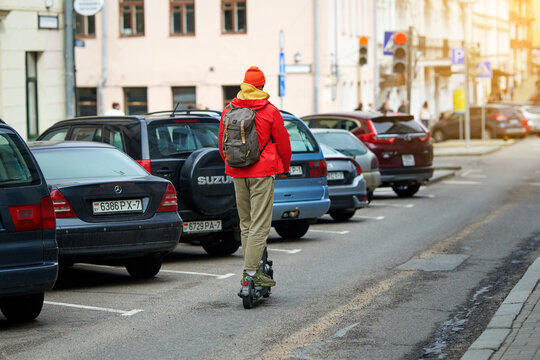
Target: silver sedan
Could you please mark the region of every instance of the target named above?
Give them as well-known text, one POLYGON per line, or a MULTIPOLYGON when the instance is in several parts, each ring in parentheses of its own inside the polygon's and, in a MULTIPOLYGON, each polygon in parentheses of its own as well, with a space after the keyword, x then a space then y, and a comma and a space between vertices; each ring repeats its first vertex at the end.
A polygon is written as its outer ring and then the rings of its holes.
POLYGON ((318 129, 311 129, 318 142, 334 148, 341 153, 353 158, 361 167, 363 176, 366 182, 367 194, 368 203, 373 199, 373 193, 377 187, 381 184, 381 175, 379 169, 379 163, 375 154, 368 149, 359 139, 348 131, 339 129, 327 129, 322 128, 318 129))

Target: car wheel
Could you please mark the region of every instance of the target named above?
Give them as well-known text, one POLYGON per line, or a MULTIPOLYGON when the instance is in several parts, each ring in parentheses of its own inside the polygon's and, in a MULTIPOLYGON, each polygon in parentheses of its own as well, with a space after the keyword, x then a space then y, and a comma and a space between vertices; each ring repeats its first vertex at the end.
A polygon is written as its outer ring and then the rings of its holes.
POLYGON ((433 132, 433 138, 435 141, 436 142, 442 142, 446 139, 445 138, 443 131, 438 129, 433 132))
POLYGON ((346 221, 353 217, 356 211, 354 210, 335 210, 337 211, 332 211, 329 213, 332 218, 337 221, 346 221))
POLYGON ((372 201, 374 196, 374 192, 372 191, 367 191, 367 196, 366 196, 368 203, 372 203, 370 202, 372 201))
POLYGON ((393 185, 392 188, 395 193, 400 197, 412 197, 419 190, 420 186, 420 184, 399 184, 397 185, 393 185))
POLYGON ((240 234, 240 230, 234 231, 224 232, 221 238, 211 241, 206 241, 201 243, 203 248, 209 255, 214 256, 227 256, 231 255, 237 251, 240 246, 241 242, 240 234))
POLYGON ((44 292, 39 294, 35 294, 4 299, 0 303, 0 308, 5 317, 9 320, 14 321, 31 321, 38 317, 42 309, 44 298, 44 292))
POLYGON ((125 264, 126 269, 131 276, 135 278, 151 278, 155 276, 160 270, 162 264, 163 258, 162 256, 150 255, 145 257, 134 259, 125 264))
POLYGON ((310 225, 307 220, 291 220, 289 221, 280 221, 275 223, 274 227, 276 231, 282 238, 291 239, 298 239, 307 233, 310 225))

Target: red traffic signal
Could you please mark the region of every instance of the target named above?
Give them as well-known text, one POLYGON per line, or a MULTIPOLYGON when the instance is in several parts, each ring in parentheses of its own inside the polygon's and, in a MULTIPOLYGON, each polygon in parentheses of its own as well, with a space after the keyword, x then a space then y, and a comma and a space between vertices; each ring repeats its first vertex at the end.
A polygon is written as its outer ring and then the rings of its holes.
POLYGON ((367 46, 368 44, 368 37, 366 36, 362 36, 359 38, 359 42, 360 46, 367 46))
POLYGON ((396 32, 394 35, 394 43, 397 45, 402 46, 406 44, 408 39, 408 37, 406 33, 404 32, 396 32))

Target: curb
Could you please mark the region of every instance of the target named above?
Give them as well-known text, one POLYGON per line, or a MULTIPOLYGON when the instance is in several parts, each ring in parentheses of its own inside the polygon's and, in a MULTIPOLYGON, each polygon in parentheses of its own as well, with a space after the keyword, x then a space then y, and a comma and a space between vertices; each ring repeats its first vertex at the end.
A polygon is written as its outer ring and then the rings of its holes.
POLYGON ((458 170, 462 168, 460 166, 459 169, 452 169, 436 168, 433 175, 425 185, 429 186, 436 183, 451 177, 455 177, 455 170, 458 170))
POLYGON ((525 303, 540 280, 540 258, 539 256, 528 269, 521 279, 514 287, 505 299, 497 311, 484 331, 469 348, 460 360, 488 360, 502 345, 511 331, 514 321, 520 313, 525 303))

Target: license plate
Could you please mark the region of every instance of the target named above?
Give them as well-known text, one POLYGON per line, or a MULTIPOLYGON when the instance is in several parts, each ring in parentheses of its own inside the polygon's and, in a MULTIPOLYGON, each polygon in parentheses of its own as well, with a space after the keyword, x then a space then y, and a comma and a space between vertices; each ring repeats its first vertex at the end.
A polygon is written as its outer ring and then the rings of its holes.
POLYGON ((342 172, 328 172, 327 176, 327 180, 340 180, 344 179, 344 173, 342 172))
POLYGON ((406 154, 402 155, 402 160, 403 166, 414 166, 415 164, 414 155, 410 154, 406 154))
POLYGON ((116 213, 137 212, 142 212, 142 201, 139 199, 131 199, 129 200, 122 200, 100 201, 96 201, 92 202, 93 208, 93 214, 112 214, 116 213))
POLYGON ((183 232, 187 233, 191 233, 212 232, 221 231, 222 227, 222 223, 221 220, 208 220, 204 221, 200 221, 184 222, 183 227, 183 232))
POLYGON ((292 175, 302 175, 303 173, 302 166, 290 166, 289 170, 289 174, 292 175))

